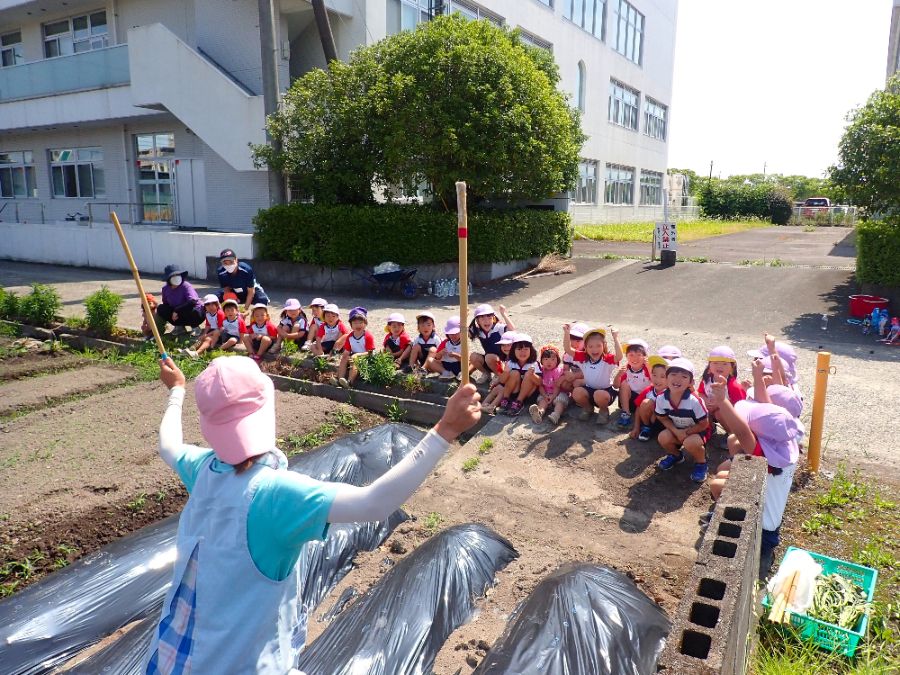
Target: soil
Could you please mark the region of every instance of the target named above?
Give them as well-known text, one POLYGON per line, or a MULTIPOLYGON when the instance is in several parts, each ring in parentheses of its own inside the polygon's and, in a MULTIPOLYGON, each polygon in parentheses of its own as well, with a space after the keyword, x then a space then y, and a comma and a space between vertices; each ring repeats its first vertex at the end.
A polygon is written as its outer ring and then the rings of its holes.
POLYGON ((119 385, 136 376, 132 368, 109 366, 87 365, 84 367, 59 373, 45 374, 40 377, 30 377, 0 384, 0 418, 12 412, 33 408, 55 400, 84 395, 93 391, 119 385))
MULTIPOLYGON (((497 584, 479 604, 477 616, 449 637, 435 663, 436 675, 469 674, 504 630, 510 614, 546 574, 567 561, 595 562, 623 570, 647 594, 671 614, 677 606, 701 536, 697 518, 712 506, 707 487, 694 484, 688 479, 689 462, 663 475, 653 466, 663 453, 656 444, 626 440, 624 434, 570 421, 551 433, 534 433, 531 422, 520 418, 493 437, 493 447, 484 455, 477 454, 481 436, 451 451, 435 472, 405 506, 418 520, 402 525, 379 550, 357 556, 357 566, 321 604, 309 629, 310 642, 326 627, 320 618, 349 585, 364 593, 393 562, 412 551, 432 533, 423 525, 426 515, 437 512, 442 520, 439 528, 470 521, 481 521, 509 539, 521 556, 497 575, 497 584), (461 471, 463 460, 480 455, 479 466, 469 474, 461 471)), ((719 451, 710 451, 710 461, 717 461, 719 451)))
POLYGON ((58 372, 83 365, 87 363, 83 358, 76 355, 64 352, 55 352, 51 355, 43 354, 29 353, 5 359, 0 362, 0 381, 13 380, 49 372, 58 372))

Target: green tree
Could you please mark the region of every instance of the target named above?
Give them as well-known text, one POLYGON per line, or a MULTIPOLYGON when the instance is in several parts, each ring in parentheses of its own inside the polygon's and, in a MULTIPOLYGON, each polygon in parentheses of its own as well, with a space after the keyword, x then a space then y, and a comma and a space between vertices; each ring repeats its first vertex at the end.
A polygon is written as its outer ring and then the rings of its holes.
POLYGON ((900 203, 900 102, 900 76, 895 76, 889 81, 886 89, 873 92, 866 104, 847 115, 849 123, 839 144, 839 161, 830 170, 831 179, 838 187, 843 189, 852 202, 873 212, 889 213, 896 212, 900 203))
POLYGON ((328 73, 314 70, 295 82, 287 93, 281 110, 269 118, 268 131, 282 142, 283 151, 277 154, 265 146, 253 148, 257 161, 289 173, 319 203, 358 203, 372 200, 372 185, 386 185, 408 195, 424 184, 445 207, 454 203, 455 181, 466 180, 473 198, 542 199, 571 188, 575 184, 580 149, 584 140, 578 115, 558 88, 560 74, 550 54, 523 44, 516 32, 499 28, 486 21, 468 21, 457 15, 437 19, 355 51, 348 64, 331 64, 328 73))

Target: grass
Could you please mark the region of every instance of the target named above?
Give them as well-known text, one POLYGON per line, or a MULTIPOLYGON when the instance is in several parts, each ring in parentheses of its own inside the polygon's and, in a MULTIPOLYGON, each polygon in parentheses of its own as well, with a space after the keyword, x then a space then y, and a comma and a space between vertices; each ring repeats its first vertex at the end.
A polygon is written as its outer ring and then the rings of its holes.
MULTIPOLYGON (((655 229, 655 222, 641 222, 600 225, 575 225, 576 237, 602 241, 629 241, 651 243, 655 229)), ((677 225, 678 242, 684 242, 735 233, 762 227, 770 227, 771 223, 759 220, 728 221, 709 219, 680 222, 677 225)))
POLYGON ((319 446, 324 443, 337 432, 338 428, 336 424, 326 422, 321 424, 313 430, 301 435, 293 434, 284 439, 285 453, 288 457, 301 453, 319 446))
POLYGON ((404 421, 407 415, 408 411, 401 407, 399 400, 396 400, 387 407, 385 412, 388 419, 392 422, 399 423, 404 421))
POLYGON ((137 513, 142 512, 146 504, 147 494, 142 492, 132 501, 126 505, 129 510, 133 513, 137 513))
POLYGON ((479 457, 471 457, 463 462, 462 467, 462 471, 465 473, 469 473, 475 470, 479 465, 481 461, 479 457))
POLYGON ((0 323, 0 337, 16 338, 20 337, 21 329, 17 324, 9 323, 0 323))
POLYGON ((443 521, 443 518, 440 513, 435 512, 431 512, 423 519, 423 526, 429 535, 433 535, 438 529, 443 521))
POLYGON ((351 432, 355 432, 359 430, 360 426, 360 422, 358 418, 354 413, 344 406, 339 406, 337 410, 333 412, 333 417, 340 426, 351 432))
POLYGON ((784 267, 788 266, 788 263, 778 258, 774 258, 770 259, 744 259, 737 263, 741 266, 755 266, 778 267, 784 267))
MULTIPOLYGON (((134 367, 138 374, 138 378, 143 381, 151 381, 159 378, 159 356, 154 345, 148 344, 139 350, 123 353, 116 350, 106 350, 102 351, 86 348, 79 353, 84 357, 116 364, 125 364, 134 367)), ((187 379, 194 379, 204 370, 208 362, 206 359, 193 359, 169 352, 169 355, 184 374, 187 379)))

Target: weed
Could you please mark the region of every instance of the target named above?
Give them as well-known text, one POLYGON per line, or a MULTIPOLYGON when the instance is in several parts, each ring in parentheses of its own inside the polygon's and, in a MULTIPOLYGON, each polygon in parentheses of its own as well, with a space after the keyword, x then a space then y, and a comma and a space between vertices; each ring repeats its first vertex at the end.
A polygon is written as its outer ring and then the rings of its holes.
POLYGON ((477 451, 479 454, 484 455, 490 452, 494 444, 492 439, 488 438, 484 438, 481 442, 477 451))
POLYGON ((481 461, 479 457, 471 457, 463 462, 462 467, 462 471, 465 473, 469 473, 475 470, 479 465, 481 461))
POLYGON ((127 504, 127 508, 133 513, 137 513, 142 512, 146 504, 146 500, 147 494, 142 492, 132 501, 127 504))
POLYGON ((884 570, 892 570, 898 568, 898 560, 889 549, 890 543, 884 537, 876 536, 861 549, 857 548, 854 554, 853 560, 859 564, 884 570))
POLYGON ((321 355, 314 357, 313 362, 313 369, 318 373, 322 373, 326 372, 329 368, 329 362, 327 356, 321 355))
POLYGON ((396 381, 403 390, 411 394, 428 390, 431 384, 427 380, 423 380, 412 372, 408 374, 398 374, 396 381))
POLYGON ((336 432, 338 428, 335 424, 329 423, 322 423, 315 429, 302 435, 292 434, 284 441, 288 451, 285 454, 289 457, 296 455, 319 446, 325 442, 336 432))
POLYGON ((22 581, 16 579, 15 581, 7 582, 0 583, 0 598, 3 598, 13 594, 22 581))
POLYGON ((393 384, 396 373, 396 365, 392 354, 388 352, 373 352, 357 358, 355 362, 360 376, 364 381, 374 385, 387 387, 393 384))
POLYGON ((69 562, 65 558, 61 557, 57 557, 54 561, 53 568, 58 570, 68 566, 69 562))
POLYGON ((817 229, 815 225, 811 224, 808 224, 803 227, 803 231, 806 232, 813 232, 817 229))
POLYGON ((860 480, 858 472, 854 472, 852 477, 846 476, 846 467, 841 463, 838 467, 829 490, 816 498, 814 503, 821 508, 832 509, 844 506, 853 501, 858 500, 865 496, 868 490, 868 486, 860 480))
POLYGON ((62 543, 57 546, 57 551, 61 553, 66 556, 78 553, 79 549, 73 546, 68 545, 64 543, 62 543))
POLYGON ((386 415, 390 421, 397 423, 403 422, 408 412, 400 406, 399 400, 395 400, 386 408, 386 415))
POLYGON ((18 318, 20 313, 20 305, 21 301, 15 292, 0 289, 0 318, 12 320, 18 318))
POLYGON ((88 323, 86 319, 82 317, 70 316, 65 318, 63 322, 66 327, 74 329, 84 329, 88 327, 88 323))
MULTIPOLYGON (((10 323, 0 323, 0 337, 16 338, 20 337, 21 329, 18 325, 10 323)), ((0 317, 2 317, 2 294, 4 291, 0 288, 0 317)))
POLYGON ((808 534, 818 534, 821 530, 829 528, 838 530, 842 529, 843 524, 840 518, 830 513, 821 513, 817 512, 809 519, 801 524, 801 529, 808 534))
POLYGON ((33 283, 29 295, 23 297, 19 303, 19 313, 25 321, 34 325, 45 326, 50 324, 55 318, 61 307, 61 302, 59 294, 53 287, 43 284, 33 283))
POLYGON ((863 520, 867 517, 868 513, 865 508, 860 508, 851 511, 846 514, 846 518, 848 522, 853 522, 863 520))
POLYGON ((349 431, 354 432, 360 428, 360 422, 356 415, 350 410, 344 406, 339 406, 337 410, 332 414, 337 423, 349 431))
POLYGON ((160 505, 167 497, 168 496, 166 492, 162 490, 159 490, 155 496, 156 502, 160 505))
POLYGON ((774 258, 768 262, 768 266, 773 267, 780 267, 787 266, 787 263, 782 260, 778 258, 774 258))
POLYGON ((99 290, 85 297, 86 319, 88 327, 108 334, 115 327, 119 309, 123 302, 123 297, 111 291, 107 286, 103 285, 99 290))
POLYGON ((281 349, 281 354, 285 356, 289 356, 297 354, 299 352, 299 348, 296 342, 292 340, 286 340, 282 342, 281 349))
POLYGON ((880 494, 876 494, 874 498, 873 503, 874 507, 879 510, 893 511, 898 505, 894 502, 883 499, 880 494))
POLYGON ((707 263, 711 262, 710 258, 703 256, 692 256, 692 257, 677 259, 682 262, 701 263, 707 263))
POLYGON ((766 263, 762 260, 756 259, 744 259, 737 263, 741 266, 762 266, 766 263))
POLYGON ((438 512, 431 512, 423 519, 423 526, 426 531, 428 531, 429 535, 433 535, 437 530, 443 521, 443 517, 438 512))
MULTIPOLYGON (((86 358, 105 361, 111 363, 132 365, 137 371, 139 380, 150 381, 159 378, 159 357, 154 345, 146 344, 140 349, 122 354, 117 350, 98 351, 87 348, 80 352, 86 358)), ((203 359, 196 360, 171 353, 169 355, 185 375, 186 379, 193 379, 205 369, 207 362, 203 359)))
POLYGON ((622 260, 626 258, 621 255, 608 253, 604 253, 601 257, 601 259, 608 260, 622 260))

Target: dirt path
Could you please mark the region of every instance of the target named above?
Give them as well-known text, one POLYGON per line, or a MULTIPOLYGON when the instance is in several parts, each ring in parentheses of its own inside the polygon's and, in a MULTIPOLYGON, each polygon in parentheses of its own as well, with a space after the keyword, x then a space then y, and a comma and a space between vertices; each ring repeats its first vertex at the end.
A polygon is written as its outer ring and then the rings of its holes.
MULTIPOLYGON (((362 593, 377 581, 393 561, 413 550, 432 533, 425 526, 427 514, 440 514, 440 529, 453 524, 474 521, 485 523, 511 540, 521 556, 498 575, 498 584, 481 603, 478 617, 452 634, 437 657, 436 674, 470 673, 503 630, 510 613, 544 576, 566 561, 594 561, 621 569, 634 579, 643 591, 671 613, 682 594, 682 585, 696 556, 694 547, 701 534, 696 519, 711 506, 708 490, 690 482, 682 466, 669 474, 659 474, 652 466, 662 453, 655 443, 621 442, 621 436, 578 423, 565 425, 551 434, 533 433, 530 421, 520 420, 495 434, 489 453, 478 455, 481 437, 453 450, 406 506, 419 520, 400 527, 379 551, 357 556, 357 568, 321 603, 317 616, 327 611, 345 588, 352 586, 362 593), (463 461, 480 455, 480 465, 470 473, 462 472, 463 461)), ((310 624, 309 641, 319 635, 326 625, 318 620, 310 624)))
POLYGON ((0 417, 14 411, 33 408, 57 400, 72 396, 82 395, 97 390, 121 384, 136 376, 132 368, 92 365, 88 365, 81 368, 64 372, 20 379, 0 385, 0 417))

